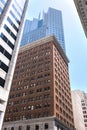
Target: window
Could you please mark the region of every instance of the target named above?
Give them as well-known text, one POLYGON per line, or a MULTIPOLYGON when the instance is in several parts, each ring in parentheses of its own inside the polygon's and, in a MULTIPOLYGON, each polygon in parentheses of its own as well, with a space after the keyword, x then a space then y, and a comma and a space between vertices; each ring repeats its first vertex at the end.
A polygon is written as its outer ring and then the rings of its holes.
POLYGON ((46 102, 44 105, 44 107, 50 107, 50 103, 46 102))
POLYGON ((40 89, 37 89, 37 92, 42 92, 42 88, 38 88, 40 89))
POLYGON ((16 21, 20 26, 20 22, 12 11, 10 11, 10 13, 12 16, 16 21))
POLYGON ((49 91, 50 90, 50 86, 46 87, 45 86, 44 91, 49 91))
POLYGON ((39 125, 36 125, 35 128, 35 130, 39 130, 39 125))
POLYGON ((38 109, 40 109, 42 106, 42 104, 37 104, 35 108, 38 109))
POLYGON ((19 126, 19 130, 22 130, 22 126, 19 126))
POLYGON ((20 10, 22 13, 22 9, 19 4, 17 0, 15 0, 15 2, 17 6, 20 10))
POLYGON ((4 128, 4 130, 7 130, 7 128, 4 128))
POLYGON ((7 20, 16 31, 18 32, 18 29, 9 17, 8 16, 7 20))
POLYGON ((21 15, 16 8, 15 5, 12 5, 13 9, 15 10, 19 17, 21 17, 21 15))
POLYGON ((56 110, 59 110, 59 107, 56 103, 56 110))
POLYGON ((2 12, 2 8, 0 6, 0 14, 2 12))
POLYGON ((30 126, 28 124, 26 130, 30 130, 30 126))
POLYGON ((58 97, 56 95, 56 100, 58 103, 58 97))
POLYGON ((48 123, 45 123, 44 128, 44 129, 48 129, 49 127, 48 123))
POLYGON ((14 127, 11 127, 11 130, 14 130, 14 127))
POLYGON ((4 42, 10 46, 12 50, 13 48, 14 50, 14 45, 10 42, 12 41, 9 41, 7 37, 6 37, 2 32, 0 37, 4 40, 4 42))
POLYGON ((0 68, 6 72, 7 74, 8 70, 8 66, 6 65, 1 61, 0 62, 0 68))
POLYGON ((9 60, 11 60, 11 56, 0 44, 0 53, 1 51, 3 55, 4 54, 9 60))
POLYGON ((16 40, 16 37, 13 32, 9 29, 7 25, 5 23, 4 28, 10 35, 11 35, 14 40, 16 40))
POLYGON ((44 97, 44 99, 50 98, 50 94, 45 94, 44 97))

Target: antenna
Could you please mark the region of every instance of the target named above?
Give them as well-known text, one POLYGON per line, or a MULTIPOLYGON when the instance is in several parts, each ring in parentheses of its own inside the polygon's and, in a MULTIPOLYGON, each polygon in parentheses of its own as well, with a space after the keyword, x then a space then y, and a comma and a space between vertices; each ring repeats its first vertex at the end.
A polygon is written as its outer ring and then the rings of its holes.
POLYGON ((38 18, 39 21, 41 17, 41 13, 40 11, 38 18))

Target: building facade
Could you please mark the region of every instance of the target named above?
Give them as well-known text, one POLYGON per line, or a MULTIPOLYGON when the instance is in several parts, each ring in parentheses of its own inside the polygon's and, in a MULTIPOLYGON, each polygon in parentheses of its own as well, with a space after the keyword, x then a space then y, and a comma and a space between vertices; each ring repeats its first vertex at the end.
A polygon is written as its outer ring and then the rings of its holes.
POLYGON ((25 16, 26 8, 28 4, 28 0, 23 0, 21 3, 21 0, 0 0, 0 130, 1 130, 1 128, 3 120, 6 107, 7 102, 10 89, 11 85, 11 83, 15 66, 18 52, 19 48, 19 44, 22 32, 23 29, 22 29, 24 21, 25 16))
POLYGON ((43 12, 43 16, 41 20, 40 15, 39 15, 38 19, 36 19, 34 18, 31 22, 30 20, 26 20, 26 21, 23 34, 22 38, 21 45, 22 46, 30 42, 32 42, 39 39, 44 37, 47 36, 51 35, 55 35, 56 37, 63 49, 65 52, 65 44, 64 37, 63 26, 62 19, 62 15, 61 11, 51 8, 49 8, 47 13, 43 12))
POLYGON ((11 90, 9 97, 6 113, 3 126, 3 130, 14 129, 14 130, 18 129, 25 130, 23 129, 32 130, 45 130, 43 129, 52 130, 74 130, 73 112, 72 109, 71 93, 70 86, 69 77, 68 66, 68 62, 69 62, 63 50, 57 40, 54 36, 50 36, 41 39, 30 44, 28 44, 20 48, 20 49, 16 66, 13 79, 11 90))
POLYGON ((75 126, 77 130, 87 130, 87 93, 84 92, 79 90, 74 90, 76 91, 72 91, 72 99, 73 107, 74 121, 75 126))
POLYGON ((87 1, 85 0, 74 0, 75 5, 77 9, 77 11, 79 15, 83 28, 86 36, 87 38, 87 1))

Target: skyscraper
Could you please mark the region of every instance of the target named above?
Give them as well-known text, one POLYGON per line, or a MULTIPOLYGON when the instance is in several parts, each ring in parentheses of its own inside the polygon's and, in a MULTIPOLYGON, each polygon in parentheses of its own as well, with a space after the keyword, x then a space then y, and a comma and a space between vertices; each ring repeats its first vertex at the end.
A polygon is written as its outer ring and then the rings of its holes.
POLYGON ((3 120, 6 107, 7 102, 10 89, 11 85, 11 83, 15 66, 16 61, 19 48, 19 44, 22 33, 24 20, 26 11, 28 4, 28 0, 10 0, 0 0, 0 130, 1 130, 1 128, 3 120))
POLYGON ((79 15, 83 28, 86 36, 87 38, 87 1, 86 0, 82 1, 84 0, 74 0, 75 5, 77 9, 77 11, 79 15))
POLYGON ((20 48, 16 66, 13 79, 11 90, 9 97, 6 113, 4 122, 2 130, 6 129, 8 130, 19 129, 24 130, 22 129, 31 130, 61 130, 74 130, 73 114, 72 107, 71 93, 70 86, 69 78, 68 65, 68 59, 65 54, 63 50, 57 40, 54 36, 50 36, 43 38, 36 41, 30 44, 28 44, 20 48))
POLYGON ((75 90, 73 91, 72 92, 72 101, 73 107, 74 121, 75 126, 76 130, 87 130, 87 93, 84 92, 79 90, 75 90))
POLYGON ((49 8, 47 13, 43 12, 43 16, 41 20, 40 15, 40 13, 38 19, 33 18, 35 19, 31 20, 33 21, 27 20, 25 24, 23 36, 22 37, 21 46, 26 44, 30 42, 32 42, 46 36, 53 35, 57 36, 56 37, 63 49, 65 52, 65 46, 64 37, 63 26, 62 19, 62 15, 61 11, 51 8, 49 8))

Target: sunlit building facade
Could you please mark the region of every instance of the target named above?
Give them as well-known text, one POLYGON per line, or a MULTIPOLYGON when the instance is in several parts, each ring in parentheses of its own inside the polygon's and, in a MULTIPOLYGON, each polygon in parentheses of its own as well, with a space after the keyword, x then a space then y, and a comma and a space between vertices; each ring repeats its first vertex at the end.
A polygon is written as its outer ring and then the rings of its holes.
POLYGON ((75 126, 76 130, 87 130, 87 93, 84 92, 79 90, 75 90, 73 91, 72 92, 72 101, 73 107, 74 121, 75 126))
POLYGON ((22 33, 24 21, 26 11, 28 4, 28 0, 0 0, 0 130, 1 130, 2 125, 5 111, 7 102, 10 89, 13 75, 14 70, 16 62, 18 52, 20 44, 19 46, 19 44, 22 33))
POLYGON ((87 1, 85 0, 74 0, 75 5, 77 9, 77 11, 79 15, 83 28, 86 36, 87 38, 87 1))
POLYGON ((74 130, 74 126, 73 115, 72 107, 71 92, 69 79, 68 64, 68 59, 56 38, 54 36, 50 36, 41 39, 34 42, 21 47, 19 53, 15 70, 11 89, 8 102, 6 113, 2 130, 11 130, 15 129, 22 130, 52 130, 74 130))

